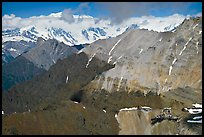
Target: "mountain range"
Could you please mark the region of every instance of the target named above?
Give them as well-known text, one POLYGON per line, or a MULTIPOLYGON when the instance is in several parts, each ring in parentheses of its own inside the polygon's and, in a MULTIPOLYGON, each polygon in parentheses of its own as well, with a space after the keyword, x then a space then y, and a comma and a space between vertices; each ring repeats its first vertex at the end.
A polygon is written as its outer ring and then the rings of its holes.
POLYGON ((4 15, 2 18, 2 47, 3 49, 2 54, 4 54, 5 58, 3 58, 3 62, 7 62, 11 60, 6 58, 10 53, 14 58, 19 55, 20 55, 24 52, 35 46, 38 38, 40 37, 46 40, 51 39, 55 39, 60 42, 62 42, 67 45, 71 46, 83 44, 89 44, 97 40, 101 39, 105 39, 117 36, 130 29, 142 29, 142 28, 161 32, 168 31, 173 31, 187 16, 176 14, 166 17, 162 17, 146 16, 130 18, 127 20, 119 24, 112 23, 110 19, 104 19, 96 18, 86 15, 74 15, 73 18, 74 21, 72 23, 68 22, 62 18, 62 12, 57 13, 53 13, 47 16, 35 16, 28 18, 23 18, 17 17, 13 14, 9 15, 4 15))
MULTIPOLYGON (((3 81, 6 88, 2 100, 2 119, 3 121, 2 134, 97 134, 101 135, 108 134, 192 134, 202 134, 202 126, 198 121, 202 112, 202 21, 202 17, 178 19, 179 15, 174 15, 169 17, 174 23, 153 17, 141 17, 147 21, 141 20, 136 23, 137 18, 133 18, 127 21, 127 27, 123 24, 120 26, 111 24, 106 20, 98 20, 89 16, 74 16, 75 19, 73 24, 69 23, 65 26, 61 17, 61 12, 47 16, 33 17, 28 19, 33 20, 41 18, 46 25, 42 25, 42 22, 31 27, 34 35, 30 35, 31 29, 28 27, 25 33, 21 30, 25 29, 23 22, 19 32, 13 31, 17 35, 3 35, 4 42, 12 40, 18 43, 23 39, 28 43, 34 43, 33 47, 14 58, 11 53, 12 58, 3 64, 3 81), (201 104, 191 109, 189 108, 196 103, 201 104), (52 25, 58 23, 57 31, 52 25), (74 35, 74 29, 79 36, 74 35), (6 85, 8 80, 12 84, 6 85), (188 121, 193 118, 194 123, 188 121), (95 25, 100 23, 108 26, 99 25, 95 25), (189 110, 188 113, 182 110, 189 110), (48 20, 51 24, 46 24, 48 20), (28 67, 27 71, 22 71, 28 67)), ((13 16, 9 18, 24 20, 17 17, 13 16)), ((10 49, 3 49, 7 51, 10 49)))

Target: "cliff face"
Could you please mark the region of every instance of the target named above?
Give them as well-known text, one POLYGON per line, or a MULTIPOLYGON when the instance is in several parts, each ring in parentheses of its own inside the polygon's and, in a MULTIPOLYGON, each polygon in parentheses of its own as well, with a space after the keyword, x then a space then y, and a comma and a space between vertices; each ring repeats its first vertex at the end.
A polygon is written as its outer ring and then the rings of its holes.
MULTIPOLYGON (((173 32, 168 32, 160 33, 152 31, 142 30, 132 30, 125 33, 115 38, 111 38, 106 40, 100 40, 95 42, 88 47, 82 50, 86 53, 90 55, 96 54, 97 57, 111 64, 115 64, 115 68, 103 73, 103 74, 94 81, 97 86, 96 89, 105 89, 111 92, 122 90, 128 92, 134 91, 141 87, 149 88, 159 94, 180 87, 184 87, 189 86, 196 89, 202 89, 201 79, 202 71, 202 20, 203 19, 199 18, 192 19, 186 20, 173 32)), ((149 92, 147 91, 143 90, 143 92, 149 92)))
MULTIPOLYGON (((154 117, 162 116, 161 114, 163 113, 164 109, 152 109, 151 111, 141 110, 124 110, 119 112, 116 118, 119 125, 120 130, 118 134, 121 135, 183 135, 187 134, 190 135, 195 135, 202 134, 202 125, 200 124, 190 124, 185 121, 187 119, 182 119, 182 117, 178 117, 178 119, 176 119, 177 117, 171 113, 171 114, 164 116, 164 119, 159 121, 151 122, 154 117), (172 119, 168 119, 168 115, 170 118, 172 115, 172 119)), ((185 115, 183 112, 183 116, 185 115)))
POLYGON ((161 110, 157 109, 158 110, 155 110, 148 112, 142 110, 124 111, 119 112, 117 119, 120 129, 119 134, 124 135, 124 134, 129 135, 127 134, 136 135, 165 135, 169 134, 174 135, 178 133, 177 128, 177 123, 173 121, 170 121, 166 120, 161 122, 161 123, 153 125, 151 123, 151 118, 161 113, 161 110))

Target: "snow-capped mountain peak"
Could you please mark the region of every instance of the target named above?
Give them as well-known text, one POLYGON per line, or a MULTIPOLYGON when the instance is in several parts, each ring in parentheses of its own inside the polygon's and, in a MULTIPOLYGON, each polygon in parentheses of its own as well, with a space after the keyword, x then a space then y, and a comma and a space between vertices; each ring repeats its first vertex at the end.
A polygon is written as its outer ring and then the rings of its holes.
POLYGON ((3 42, 10 41, 18 41, 23 40, 27 41, 36 42, 38 37, 41 37, 46 40, 49 39, 55 39, 66 44, 71 46, 80 44, 91 43, 99 39, 104 39, 117 36, 130 29, 145 29, 163 32, 164 31, 171 31, 183 21, 186 17, 182 15, 176 14, 166 17, 157 17, 151 16, 133 17, 128 19, 120 24, 112 24, 110 20, 106 19, 101 19, 97 18, 87 15, 72 15, 69 17, 73 19, 73 22, 69 22, 62 17, 62 11, 57 13, 52 13, 47 16, 42 15, 40 16, 35 16, 28 18, 21 18, 14 15, 4 15, 2 18, 2 23, 3 21, 2 28, 3 28, 2 35, 3 42))

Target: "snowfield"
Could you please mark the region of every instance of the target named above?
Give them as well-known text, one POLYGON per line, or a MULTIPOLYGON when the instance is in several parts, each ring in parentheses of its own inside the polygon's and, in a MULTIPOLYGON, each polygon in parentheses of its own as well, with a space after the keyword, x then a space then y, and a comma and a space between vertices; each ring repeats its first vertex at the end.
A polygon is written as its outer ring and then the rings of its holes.
POLYGON ((71 46, 80 44, 91 43, 99 39, 106 39, 111 37, 115 37, 130 29, 146 29, 161 32, 174 30, 173 29, 183 22, 183 20, 188 17, 179 14, 175 14, 170 16, 164 17, 145 16, 139 17, 133 17, 126 20, 119 24, 113 24, 110 20, 106 19, 102 19, 94 17, 87 15, 73 15, 74 22, 68 22, 62 18, 62 12, 57 13, 53 13, 47 16, 42 15, 40 16, 35 16, 27 18, 16 17, 14 14, 8 15, 4 15, 2 18, 2 42, 9 41, 18 41, 22 40, 29 41, 36 41, 39 36, 47 40, 53 38, 59 41, 71 46))

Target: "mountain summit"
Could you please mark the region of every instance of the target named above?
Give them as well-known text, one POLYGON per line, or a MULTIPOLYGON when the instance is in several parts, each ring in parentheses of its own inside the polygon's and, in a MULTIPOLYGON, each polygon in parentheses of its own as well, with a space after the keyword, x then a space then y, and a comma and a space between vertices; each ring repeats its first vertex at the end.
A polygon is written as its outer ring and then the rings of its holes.
POLYGON ((144 28, 149 30, 162 31, 160 32, 167 31, 171 31, 183 21, 186 17, 182 15, 176 14, 166 17, 155 17, 151 16, 133 17, 119 24, 112 24, 109 19, 102 19, 93 17, 86 15, 73 15, 72 20, 74 21, 70 22, 63 18, 62 12, 57 13, 53 13, 47 16, 36 16, 28 18, 22 18, 13 16, 5 15, 2 18, 2 33, 3 43, 6 41, 18 41, 22 40, 35 42, 39 36, 45 39, 55 39, 68 45, 73 45, 89 43, 93 42, 99 39, 105 39, 110 37, 114 37, 124 32, 129 29, 139 29, 144 28))

